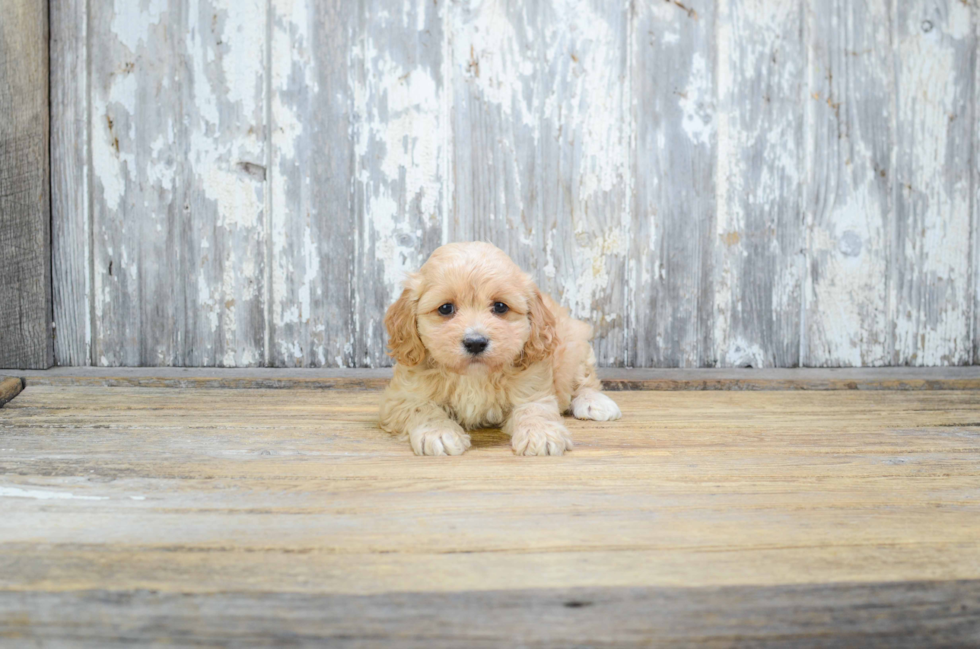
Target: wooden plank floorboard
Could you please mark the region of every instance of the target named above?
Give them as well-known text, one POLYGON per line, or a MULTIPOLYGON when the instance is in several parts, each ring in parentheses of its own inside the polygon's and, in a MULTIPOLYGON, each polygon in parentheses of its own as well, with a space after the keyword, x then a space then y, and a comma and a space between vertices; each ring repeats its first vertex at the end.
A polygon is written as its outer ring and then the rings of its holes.
POLYGON ((980 637, 980 391, 622 392, 615 395, 625 416, 615 423, 567 421, 577 446, 561 458, 516 458, 499 430, 477 431, 472 450, 456 458, 419 458, 375 425, 379 394, 372 390, 235 390, 31 385, 0 411, 0 642, 36 641, 81 646, 111 646, 154 639, 177 645, 486 646, 515 646, 863 644, 870 639, 902 646, 977 644, 980 637))
MULTIPOLYGON (((743 368, 701 369, 640 369, 600 368, 599 373, 607 390, 616 391, 645 390, 673 391, 722 390, 743 391, 834 390, 980 390, 980 366, 958 367, 810 368, 747 369, 743 368)), ((366 369, 306 368, 225 368, 123 367, 103 368, 81 367, 56 367, 48 370, 9 372, 36 386, 77 386, 266 389, 383 389, 391 377, 391 368, 366 369)))
POLYGON ((48 3, 29 0, 5 0, 0 5, 0 367, 29 368, 49 368, 53 363, 51 255, 49 125, 49 58, 48 3))
POLYGON ((145 591, 83 591, 67 593, 0 593, 0 616, 7 617, 7 639, 37 638, 46 641, 93 647, 130 646, 150 639, 169 646, 291 646, 371 647, 386 642, 399 646, 422 649, 442 647, 557 646, 570 647, 678 645, 707 647, 803 645, 817 647, 862 646, 887 643, 888 647, 975 646, 980 639, 980 581, 941 581, 805 586, 694 588, 587 588, 447 593, 412 592, 363 596, 293 593, 226 593, 191 595, 145 591), (111 617, 111 627, 101 621, 111 617))

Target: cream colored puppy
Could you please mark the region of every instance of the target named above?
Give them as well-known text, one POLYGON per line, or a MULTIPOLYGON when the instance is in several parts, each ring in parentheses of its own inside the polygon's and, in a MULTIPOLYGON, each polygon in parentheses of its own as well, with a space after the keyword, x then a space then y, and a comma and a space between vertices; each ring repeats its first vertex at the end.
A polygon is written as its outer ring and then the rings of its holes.
POLYGON ((384 430, 408 439, 416 455, 460 455, 471 445, 466 429, 500 425, 511 438, 516 455, 561 455, 573 445, 561 415, 569 409, 576 418, 604 421, 617 419, 622 415, 616 403, 602 393, 596 373, 590 326, 573 318, 549 297, 542 295, 534 283, 505 253, 489 243, 448 244, 434 251, 422 268, 407 280, 402 295, 388 310, 385 321, 389 337, 390 354, 396 361, 393 378, 384 394, 379 423, 384 430))

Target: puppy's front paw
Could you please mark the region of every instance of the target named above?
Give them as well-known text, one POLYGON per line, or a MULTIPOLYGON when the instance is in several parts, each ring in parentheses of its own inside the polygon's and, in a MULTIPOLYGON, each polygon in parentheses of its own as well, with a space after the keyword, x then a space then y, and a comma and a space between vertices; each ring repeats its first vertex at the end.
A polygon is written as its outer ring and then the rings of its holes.
POLYGON ((526 423, 518 424, 512 436, 512 446, 515 454, 527 456, 561 455, 567 450, 572 450, 573 446, 570 434, 562 423, 544 420, 534 420, 526 423))
POLYGON ((416 429, 410 433, 410 443, 416 455, 428 455, 432 456, 445 455, 460 455, 471 446, 470 436, 463 432, 449 427, 441 427, 434 426, 416 429))
POLYGON ((600 392, 593 390, 585 390, 574 398, 571 404, 572 414, 578 419, 601 421, 610 421, 619 419, 622 415, 618 406, 611 398, 600 392))

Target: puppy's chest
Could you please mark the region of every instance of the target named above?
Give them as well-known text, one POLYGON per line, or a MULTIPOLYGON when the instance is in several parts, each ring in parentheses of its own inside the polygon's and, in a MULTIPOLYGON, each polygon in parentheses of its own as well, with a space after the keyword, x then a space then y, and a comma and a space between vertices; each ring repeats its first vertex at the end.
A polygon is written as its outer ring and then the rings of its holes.
POLYGON ((469 428, 484 426, 500 426, 510 411, 511 405, 505 386, 495 384, 481 376, 460 376, 455 383, 446 404, 452 416, 463 426, 469 428))

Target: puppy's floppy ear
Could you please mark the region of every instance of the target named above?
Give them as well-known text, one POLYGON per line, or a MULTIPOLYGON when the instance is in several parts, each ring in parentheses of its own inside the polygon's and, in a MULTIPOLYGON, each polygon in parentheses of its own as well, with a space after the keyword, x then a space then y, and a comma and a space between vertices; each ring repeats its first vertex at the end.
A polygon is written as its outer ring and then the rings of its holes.
POLYGON ((414 286, 415 282, 411 279, 406 282, 404 290, 398 300, 390 306, 386 313, 385 324, 389 338, 389 348, 388 355, 395 359, 397 363, 408 366, 414 366, 421 362, 425 354, 425 349, 418 332, 416 318, 417 297, 414 286))
POLYGON ((544 301, 540 292, 536 286, 532 286, 531 296, 528 315, 530 320, 531 328, 530 335, 524 347, 521 359, 521 366, 526 367, 532 363, 543 360, 552 354, 555 348, 557 335, 556 328, 557 321, 555 316, 544 301))

